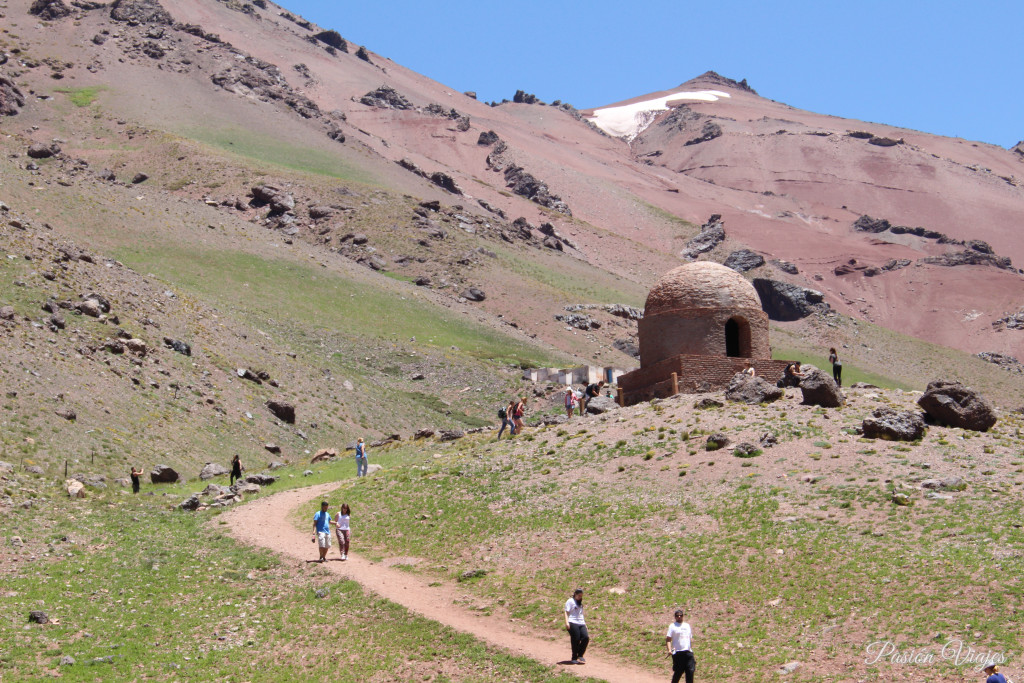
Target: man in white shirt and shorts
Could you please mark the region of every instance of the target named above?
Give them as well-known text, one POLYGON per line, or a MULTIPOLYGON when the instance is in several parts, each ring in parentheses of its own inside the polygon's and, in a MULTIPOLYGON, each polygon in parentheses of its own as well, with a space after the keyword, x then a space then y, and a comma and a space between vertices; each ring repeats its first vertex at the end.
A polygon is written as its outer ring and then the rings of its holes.
POLYGON ((685 673, 685 683, 693 683, 696 663, 691 647, 691 628, 689 624, 683 621, 684 613, 682 609, 677 609, 674 614, 675 621, 670 624, 666 636, 666 644, 669 656, 673 658, 673 670, 672 683, 678 683, 685 673))

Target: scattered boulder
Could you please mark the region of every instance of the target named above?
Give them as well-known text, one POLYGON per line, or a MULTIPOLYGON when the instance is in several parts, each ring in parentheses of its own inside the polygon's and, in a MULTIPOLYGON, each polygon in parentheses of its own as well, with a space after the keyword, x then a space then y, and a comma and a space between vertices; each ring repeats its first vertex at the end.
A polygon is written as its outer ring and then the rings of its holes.
POLYGON ((507 186, 515 194, 525 197, 538 204, 572 217, 572 212, 566 203, 558 195, 552 194, 547 184, 540 180, 517 165, 512 164, 504 169, 504 178, 507 186))
POLYGON ((35 0, 30 7, 29 13, 38 17, 43 20, 50 21, 62 18, 71 14, 73 10, 61 0, 35 0))
POLYGON ((760 437, 759 442, 762 448, 769 448, 778 445, 778 441, 777 437, 774 433, 770 432, 766 432, 760 437))
POLYGON ((0 319, 9 321, 14 320, 15 316, 15 309, 11 306, 6 306, 0 307, 0 319))
POLYGON ((729 444, 729 438, 723 433, 716 433, 709 436, 706 441, 705 447, 707 451, 713 451, 718 450, 729 444))
POLYGON ((698 255, 712 250, 725 239, 724 223, 720 214, 713 214, 701 228, 700 233, 688 241, 685 248, 680 255, 686 259, 695 259, 698 255))
POLYGON ((248 482, 236 482, 236 484, 229 488, 230 490, 237 494, 254 494, 260 492, 261 488, 259 484, 248 482))
POLYGON ((384 466, 375 463, 367 465, 366 474, 368 476, 373 476, 382 471, 384 466))
POLYGON ((212 496, 217 497, 226 494, 232 494, 234 493, 230 487, 214 484, 210 484, 198 495, 205 496, 212 496))
POLYGON ((908 507, 913 505, 913 500, 907 493, 901 492, 894 492, 891 499, 892 503, 898 506, 903 506, 908 507))
POLYGON ((929 420, 937 424, 977 431, 986 431, 997 423, 997 418, 995 410, 991 403, 974 390, 957 382, 938 380, 930 383, 922 397, 918 400, 918 404, 925 412, 929 420))
POLYGON ((470 301, 479 302, 486 299, 486 295, 484 291, 474 287, 470 287, 464 290, 460 296, 470 301))
POLYGON ((198 509, 201 504, 199 494, 193 494, 179 504, 180 509, 188 511, 194 511, 198 509))
POLYGON ((845 398, 832 377, 816 368, 811 368, 800 381, 799 387, 802 392, 802 405, 815 405, 825 407, 839 407, 845 402, 845 398))
POLYGON ((921 482, 920 486, 925 489, 934 490, 953 491, 957 492, 965 490, 967 486, 966 482, 960 477, 954 476, 941 479, 928 479, 921 482))
POLYGON ((759 254, 747 249, 743 249, 731 252, 722 264, 739 272, 745 272, 761 266, 765 264, 765 259, 759 254))
POLYGON ((59 146, 54 143, 54 144, 47 145, 42 143, 33 143, 27 150, 27 155, 33 159, 46 159, 60 154, 61 150, 59 146))
POLYGON ((762 449, 755 445, 748 442, 741 442, 734 447, 733 451, 733 455, 740 458, 752 458, 761 455, 762 449))
POLYGON ((236 371, 236 375, 240 378, 253 382, 260 385, 262 384, 262 379, 258 375, 247 368, 238 368, 236 371))
POLYGON ((435 435, 435 430, 428 428, 422 428, 417 430, 413 437, 415 439, 429 438, 435 435))
POLYGON ((618 403, 613 399, 603 395, 599 395, 589 400, 585 411, 589 414, 602 414, 619 409, 618 403))
POLYGON ((752 404, 766 403, 773 402, 784 396, 784 390, 758 376, 752 377, 743 373, 737 373, 730 381, 725 393, 725 398, 730 401, 752 404))
POLYGON ((272 471, 286 467, 286 463, 278 461, 273 461, 268 464, 267 469, 272 471))
POLYGON ((94 299, 87 299, 74 305, 74 308, 84 315, 91 317, 98 318, 102 313, 100 305, 98 301, 94 299))
POLYGON ((271 400, 266 403, 266 407, 274 416, 283 421, 290 424, 294 424, 296 419, 294 405, 283 401, 271 400))
POLYGON ((217 463, 206 463, 200 473, 199 478, 204 481, 215 477, 228 475, 231 472, 225 467, 217 463))
POLYGON ((189 344, 183 341, 174 339, 168 337, 164 337, 163 340, 164 345, 178 353, 187 356, 191 356, 191 348, 189 344))
POLYGON ((122 21, 133 25, 150 23, 157 24, 172 25, 175 21, 157 0, 115 0, 111 6, 111 18, 117 21, 122 21))
POLYGON ((788 274, 796 275, 800 272, 798 268, 794 263, 779 259, 774 259, 769 262, 780 270, 788 274))
POLYGON ((65 489, 70 498, 84 498, 86 495, 85 490, 85 486, 83 482, 71 479, 65 482, 65 489))
POLYGON ((331 217, 335 212, 332 207, 320 205, 309 206, 308 212, 311 220, 318 220, 331 217))
POLYGON ((278 445, 271 443, 267 443, 264 447, 266 451, 272 454, 279 454, 283 451, 278 445))
POLYGON ((337 449, 320 449, 315 453, 310 462, 315 463, 335 458, 339 455, 337 449))
POLYGON ((127 350, 137 356, 144 357, 148 351, 148 346, 143 340, 135 338, 131 338, 125 341, 125 346, 127 350))
POLYGON ((277 477, 260 473, 259 473, 246 476, 243 481, 249 484, 256 484, 262 486, 273 484, 277 479, 277 477))
POLYGON ((824 295, 820 292, 777 280, 762 278, 754 278, 753 284, 761 300, 762 308, 768 315, 771 320, 780 321, 792 321, 801 319, 814 313, 827 311, 831 308, 824 300, 824 295))
POLYGON ((489 130, 480 133, 477 142, 478 145, 483 146, 490 146, 498 142, 500 138, 493 130, 489 130))
POLYGON ((709 397, 705 397, 694 403, 694 408, 700 410, 723 407, 725 405, 720 401, 709 397))
POLYGON ((26 100, 24 94, 13 80, 4 75, 0 74, 0 116, 10 116, 17 115, 21 108, 25 106, 26 100))
POLYGON ((47 624, 51 621, 46 612, 39 610, 30 611, 28 619, 30 623, 47 624))
POLYGON ((375 90, 367 93, 360 99, 360 103, 369 106, 379 108, 385 108, 401 110, 410 110, 414 108, 413 104, 407 99, 393 88, 387 85, 383 85, 375 90))
POLYGON ((77 419, 77 415, 75 411, 69 408, 60 408, 54 411, 56 415, 66 420, 70 421, 74 421, 77 419))
POLYGON ((446 429, 440 431, 439 438, 440 441, 453 441, 464 437, 465 435, 464 431, 460 429, 446 429))
POLYGON ((157 465, 150 471, 151 482, 155 484, 160 483, 176 483, 179 479, 179 474, 172 468, 166 465, 157 465))
POLYGON ((886 407, 881 407, 874 410, 872 414, 863 420, 862 427, 864 438, 877 438, 894 441, 915 441, 923 437, 925 430, 924 419, 920 413, 908 411, 899 411, 886 407))
POLYGON ((347 41, 335 30, 331 29, 314 34, 313 38, 322 42, 334 49, 347 53, 348 49, 347 41))

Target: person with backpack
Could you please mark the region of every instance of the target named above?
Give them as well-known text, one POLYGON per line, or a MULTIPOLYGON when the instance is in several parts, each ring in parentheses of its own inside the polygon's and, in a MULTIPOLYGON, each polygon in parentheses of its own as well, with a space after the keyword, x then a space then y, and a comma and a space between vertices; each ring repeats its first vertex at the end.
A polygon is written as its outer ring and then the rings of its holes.
POLYGON ((512 416, 515 404, 515 401, 510 401, 507 406, 502 407, 498 411, 498 417, 503 421, 497 437, 500 441, 500 437, 507 427, 509 428, 510 440, 514 433, 515 427, 512 416))
POLYGON ((355 449, 355 456, 357 468, 357 477, 361 477, 366 476, 368 467, 367 455, 363 438, 360 437, 357 441, 355 449))
POLYGON ((567 387, 564 398, 564 404, 567 415, 567 419, 571 419, 577 402, 576 395, 572 387, 567 387))

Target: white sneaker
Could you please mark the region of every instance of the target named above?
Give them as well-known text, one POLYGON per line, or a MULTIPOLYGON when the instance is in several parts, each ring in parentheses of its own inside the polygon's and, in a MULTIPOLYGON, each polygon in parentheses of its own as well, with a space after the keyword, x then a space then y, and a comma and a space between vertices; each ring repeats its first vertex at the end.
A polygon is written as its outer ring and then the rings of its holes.
POLYGON ((342 553, 342 558, 340 559, 344 560, 342 561, 347 560, 347 554, 342 553))

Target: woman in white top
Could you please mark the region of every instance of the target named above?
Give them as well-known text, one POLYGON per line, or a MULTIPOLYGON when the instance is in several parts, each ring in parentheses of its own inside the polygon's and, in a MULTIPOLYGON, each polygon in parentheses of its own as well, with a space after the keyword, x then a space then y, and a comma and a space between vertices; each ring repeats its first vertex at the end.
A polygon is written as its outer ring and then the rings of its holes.
POLYGON ((691 647, 691 629, 688 623, 684 622, 684 613, 682 609, 677 609, 674 614, 675 621, 669 625, 665 640, 669 655, 673 660, 673 670, 672 683, 678 683, 685 673, 686 683, 693 683, 696 663, 691 647))
POLYGON ((350 509, 347 503, 343 503, 336 520, 333 524, 335 525, 341 559, 346 561, 349 549, 350 535, 350 509))
POLYGON ((564 611, 565 625, 570 636, 571 648, 571 664, 585 664, 584 654, 589 643, 589 636, 584 618, 583 607, 583 588, 577 588, 574 592, 572 597, 567 600, 564 611))

